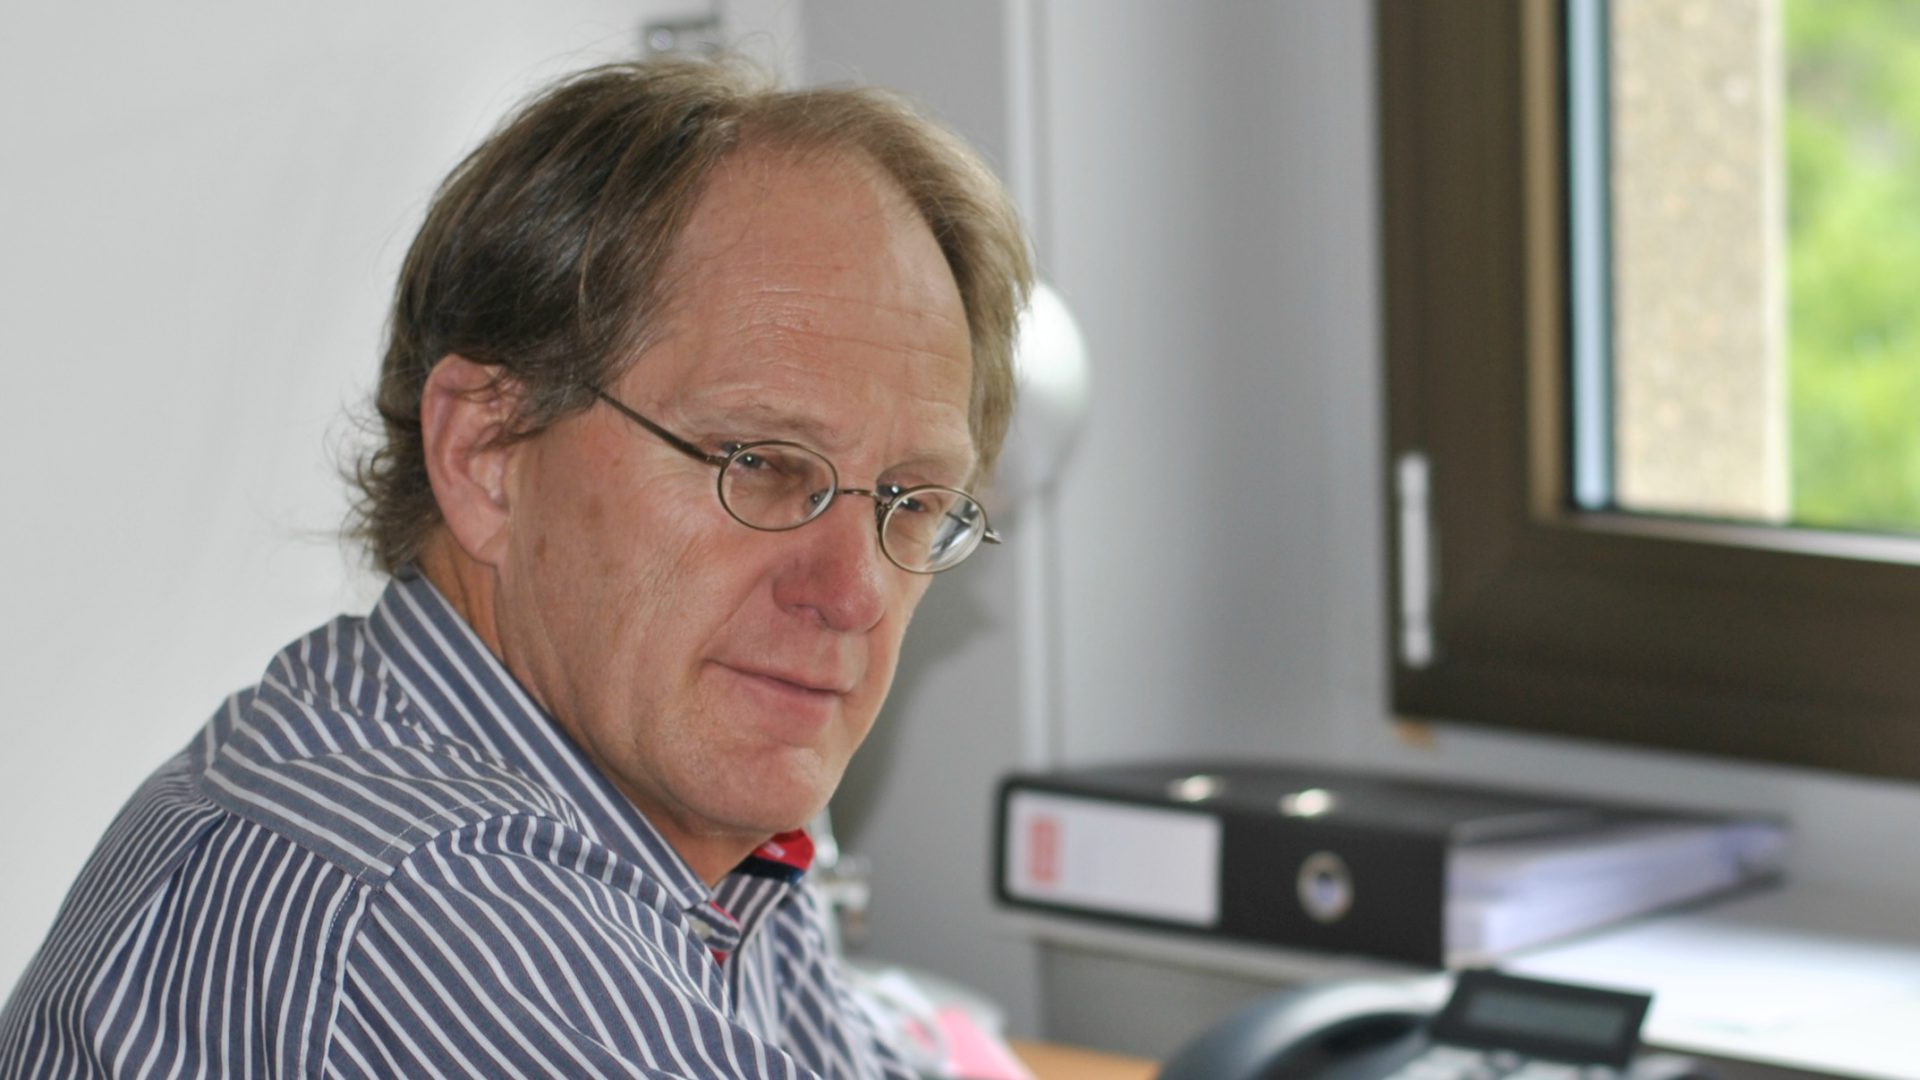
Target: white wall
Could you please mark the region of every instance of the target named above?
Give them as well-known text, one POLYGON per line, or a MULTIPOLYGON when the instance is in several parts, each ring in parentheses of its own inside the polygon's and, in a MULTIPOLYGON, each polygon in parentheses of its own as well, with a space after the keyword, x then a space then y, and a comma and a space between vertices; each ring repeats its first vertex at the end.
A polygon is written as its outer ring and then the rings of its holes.
POLYGON ((0 8, 0 314, 7 370, 0 436, 0 728, 6 735, 0 758, 0 995, 14 983, 94 840, 143 776, 183 743, 229 690, 255 679, 278 646, 341 610, 362 608, 373 589, 333 540, 346 504, 333 467, 376 368, 385 297, 433 185, 528 86, 569 69, 631 53, 643 18, 706 10, 691 0, 268 3, 193 0, 180 3, 10 4, 0 8))
POLYGON ((1218 5, 1062 0, 1048 4, 1052 230, 1056 281, 1083 320, 1095 366, 1097 405, 1081 456, 1063 486, 1065 703, 1068 753, 1077 761, 1155 754, 1323 749, 1337 651, 1328 624, 1338 601, 1337 558, 1375 546, 1371 533, 1337 531, 1330 510, 1371 490, 1370 450, 1335 461, 1336 436, 1371 417, 1331 414, 1335 381, 1347 372, 1366 380, 1377 369, 1363 5, 1304 2, 1218 5))

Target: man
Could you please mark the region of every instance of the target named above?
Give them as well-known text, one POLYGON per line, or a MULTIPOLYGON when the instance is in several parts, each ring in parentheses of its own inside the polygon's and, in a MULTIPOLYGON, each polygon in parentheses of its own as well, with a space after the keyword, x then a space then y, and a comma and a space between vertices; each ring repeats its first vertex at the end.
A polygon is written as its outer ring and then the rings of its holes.
POLYGON ((440 190, 401 272, 378 399, 386 441, 360 465, 360 535, 393 581, 369 618, 336 620, 290 646, 143 787, 109 831, 0 1019, 0 1075, 860 1077, 908 1075, 840 983, 813 896, 799 885, 812 847, 799 827, 823 806, 886 696, 903 630, 930 577, 994 537, 968 491, 989 469, 1009 418, 1013 321, 1030 281, 1025 248, 1005 193, 958 142, 883 96, 853 91, 774 93, 724 63, 601 68, 566 81, 526 106, 460 166, 440 190))

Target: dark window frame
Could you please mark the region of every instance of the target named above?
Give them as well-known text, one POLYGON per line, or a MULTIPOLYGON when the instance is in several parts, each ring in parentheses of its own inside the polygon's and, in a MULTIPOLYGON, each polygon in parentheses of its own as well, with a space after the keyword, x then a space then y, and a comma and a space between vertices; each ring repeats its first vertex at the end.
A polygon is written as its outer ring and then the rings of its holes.
POLYGON ((1387 407, 1392 705, 1398 714, 1889 777, 1920 778, 1920 541, 1578 511, 1569 498, 1564 384, 1568 343, 1560 4, 1549 0, 1377 0, 1387 407), (1424 540, 1405 529, 1398 463, 1412 454, 1427 463, 1424 540), (1421 590, 1434 649, 1424 664, 1402 646, 1406 589, 1421 590))

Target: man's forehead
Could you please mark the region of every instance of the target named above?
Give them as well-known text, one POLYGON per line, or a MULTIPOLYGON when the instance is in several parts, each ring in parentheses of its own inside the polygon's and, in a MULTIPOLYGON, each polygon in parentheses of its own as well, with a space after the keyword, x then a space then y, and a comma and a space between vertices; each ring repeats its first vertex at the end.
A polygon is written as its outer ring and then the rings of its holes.
POLYGON ((674 245, 672 277, 694 277, 736 269, 743 259, 776 268, 781 255, 830 262, 834 251, 850 240, 891 234, 897 241, 911 235, 938 248, 929 226, 896 180, 867 155, 859 151, 828 148, 806 150, 747 145, 723 157, 711 170, 674 245))
POLYGON ((923 219, 890 177, 864 155, 745 147, 717 165, 680 237, 669 273, 671 296, 658 336, 638 362, 641 400, 667 404, 690 424, 739 424, 748 430, 711 434, 795 439, 828 451, 850 448, 853 434, 884 435, 889 449, 954 461, 962 472, 975 460, 969 421, 973 363, 965 311, 944 254, 923 219))

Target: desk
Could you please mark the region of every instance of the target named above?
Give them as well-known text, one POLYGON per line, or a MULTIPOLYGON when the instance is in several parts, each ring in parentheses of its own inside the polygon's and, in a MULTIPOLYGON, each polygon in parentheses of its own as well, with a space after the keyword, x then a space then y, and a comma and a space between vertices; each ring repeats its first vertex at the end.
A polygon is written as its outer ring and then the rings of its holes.
POLYGON ((1012 1040, 1011 1045, 1017 1055, 1039 1080, 1151 1080, 1158 1073, 1158 1066, 1153 1062, 1143 1059, 1109 1054, 1042 1042, 1012 1040))
MULTIPOLYGON (((1516 973, 1580 983, 1651 990, 1655 1000, 1642 1035, 1652 1047, 1694 1055, 1719 1064, 1728 1080, 1799 1080, 1846 1077, 1862 1080, 1920 1080, 1915 1031, 1920 1029, 1920 926, 1907 902, 1816 885, 1793 885, 1648 917, 1508 958, 1503 966, 1516 973)), ((1370 961, 1094 924, 1090 921, 1028 915, 1008 922, 1040 941, 1049 1006, 1043 1029, 1071 1042, 1119 1047, 1150 1057, 1169 1056, 1199 1031, 1282 986, 1339 978, 1406 977, 1414 970, 1370 961)))

